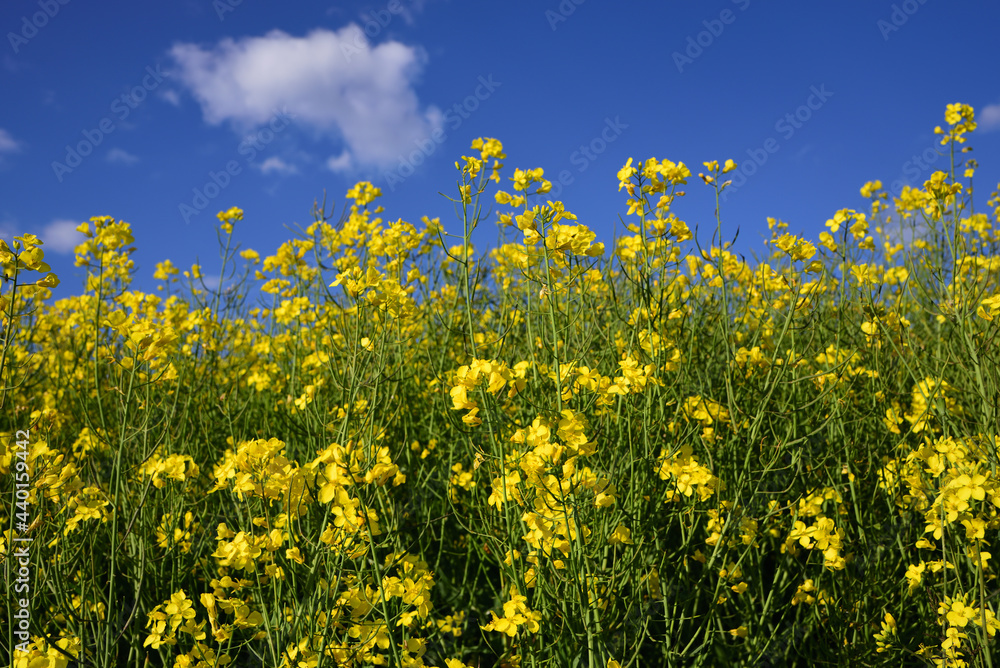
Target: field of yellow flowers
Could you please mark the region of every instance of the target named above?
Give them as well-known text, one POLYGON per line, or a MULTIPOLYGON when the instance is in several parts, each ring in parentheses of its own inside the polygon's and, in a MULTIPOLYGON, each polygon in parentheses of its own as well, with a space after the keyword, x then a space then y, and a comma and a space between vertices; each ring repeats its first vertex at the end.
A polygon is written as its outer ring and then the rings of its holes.
POLYGON ((542 169, 508 169, 501 142, 482 137, 458 163, 457 225, 391 219, 370 182, 357 183, 339 220, 318 206, 313 224, 268 256, 239 246, 240 208, 218 213, 222 283, 208 290, 197 265, 183 272, 166 259, 156 268, 156 293, 131 290, 133 239, 128 223, 102 216, 83 223, 75 261, 89 273, 81 295, 55 301, 41 242, 30 234, 0 244, 3 269, 0 422, 0 553, 5 592, 0 663, 25 668, 77 666, 191 668, 364 666, 507 667, 995 665, 999 568, 990 551, 1000 525, 997 463, 1000 402, 1000 193, 976 210, 967 140, 976 126, 970 106, 949 104, 939 136, 950 167, 892 201, 877 180, 862 187, 870 209, 836 211, 817 240, 801 238, 773 219, 763 259, 752 264, 729 249, 724 208, 715 208, 716 232, 706 243, 675 212, 685 188, 711 188, 718 202, 735 163, 710 161, 694 176, 685 164, 651 158, 617 172, 629 230, 608 249, 548 192, 542 169), (474 228, 498 223, 504 243, 482 255, 469 242, 474 228))

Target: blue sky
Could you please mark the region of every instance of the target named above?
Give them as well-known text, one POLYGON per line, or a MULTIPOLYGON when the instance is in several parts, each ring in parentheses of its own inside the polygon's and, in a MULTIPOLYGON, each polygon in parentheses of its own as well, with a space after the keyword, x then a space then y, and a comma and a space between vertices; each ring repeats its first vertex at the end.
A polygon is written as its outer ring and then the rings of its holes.
MULTIPOLYGON (((459 231, 452 204, 437 193, 455 190, 455 162, 478 136, 498 137, 507 149, 506 169, 543 167, 570 211, 608 243, 627 208, 615 175, 628 157, 682 160, 697 174, 704 160, 733 158, 750 173, 722 207, 726 234, 740 228, 740 250, 760 250, 768 215, 788 222, 791 230, 814 238, 837 209, 864 207, 858 189, 869 179, 918 185, 949 162, 932 151, 947 103, 963 102, 974 106, 980 126, 971 141, 981 166, 976 180, 980 208, 1000 180, 1000 64, 995 43, 1000 3, 962 0, 848 1, 829 3, 732 0, 614 3, 591 0, 476 2, 429 0, 269 3, 262 0, 183 0, 167 3, 102 0, 100 9, 82 0, 4 0, 0 10, 0 237, 32 232, 46 240, 46 257, 63 282, 56 297, 80 292, 81 270, 73 266, 74 226, 94 215, 108 215, 130 222, 137 242, 135 287, 152 291, 155 263, 168 258, 184 269, 199 259, 208 275, 219 265, 214 213, 238 205, 247 213, 236 234, 243 245, 267 255, 292 235, 284 226, 311 223, 310 210, 325 189, 338 208, 352 183, 368 179, 383 190, 387 218, 418 222, 422 215, 439 216, 448 230, 459 231)), ((709 190, 695 176, 676 210, 692 227, 715 228, 709 190)), ((492 219, 476 233, 481 248, 497 241, 492 219)))

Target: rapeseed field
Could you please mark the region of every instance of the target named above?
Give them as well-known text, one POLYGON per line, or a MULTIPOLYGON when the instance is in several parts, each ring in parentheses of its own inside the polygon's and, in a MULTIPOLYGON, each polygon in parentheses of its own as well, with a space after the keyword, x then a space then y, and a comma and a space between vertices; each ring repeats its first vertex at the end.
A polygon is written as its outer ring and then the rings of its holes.
POLYGON ((974 193, 973 108, 956 103, 936 130, 948 168, 891 199, 878 180, 861 186, 866 210, 836 210, 816 240, 795 235, 778 219, 755 261, 734 252, 723 197, 735 162, 711 160, 694 169, 667 159, 630 160, 616 173, 627 232, 607 247, 562 202, 549 200, 544 169, 512 168, 500 140, 481 137, 456 163, 455 220, 403 221, 381 207, 379 189, 364 181, 350 189, 342 217, 317 207, 314 222, 270 254, 241 246, 242 209, 219 211, 220 285, 206 287, 202 267, 158 263, 155 293, 132 290, 134 239, 129 223, 103 215, 83 223, 75 262, 88 273, 79 295, 53 301, 43 244, 31 234, 1 242, 3 347, 0 353, 0 556, 6 596, 0 662, 20 668, 423 666, 431 667, 854 666, 994 666, 997 649, 997 565, 990 551, 1000 529, 998 459, 1000 393, 1000 193, 974 193), (698 229, 678 217, 687 190, 715 192, 714 229, 698 229), (497 225, 503 241, 488 252, 472 247, 473 231, 497 225))

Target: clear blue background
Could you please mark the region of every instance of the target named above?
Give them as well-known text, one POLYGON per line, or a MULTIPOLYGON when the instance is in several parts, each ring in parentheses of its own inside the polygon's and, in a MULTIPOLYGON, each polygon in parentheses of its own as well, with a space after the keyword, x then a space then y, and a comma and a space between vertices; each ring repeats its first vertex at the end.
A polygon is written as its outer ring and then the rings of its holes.
MULTIPOLYGON (((865 207, 858 190, 867 180, 920 184, 948 160, 918 167, 911 159, 937 144, 933 132, 949 102, 973 104, 981 125, 970 141, 982 166, 976 180, 980 208, 1000 179, 1000 72, 996 41, 1000 3, 964 0, 811 2, 715 1, 698 3, 565 1, 462 2, 442 0, 399 0, 400 13, 389 12, 389 2, 291 2, 185 0, 171 3, 69 0, 35 32, 23 28, 41 10, 39 1, 4 0, 0 13, 0 235, 35 233, 47 241, 47 258, 63 280, 56 297, 80 291, 82 271, 73 266, 71 225, 100 214, 130 221, 136 237, 137 288, 151 290, 156 262, 169 258, 182 269, 199 260, 208 276, 219 269, 214 212, 238 205, 247 212, 237 238, 265 256, 291 235, 284 225, 309 224, 312 205, 326 191, 340 209, 346 189, 366 178, 384 190, 385 216, 416 222, 424 215, 440 217, 450 231, 460 230, 452 206, 438 191, 454 192, 455 162, 477 136, 499 137, 508 153, 507 169, 543 167, 549 179, 566 169, 573 178, 559 197, 607 243, 627 210, 615 176, 628 157, 682 160, 697 174, 704 160, 733 158, 742 164, 771 137, 780 146, 723 206, 724 227, 730 236, 740 228, 739 250, 761 250, 767 215, 789 222, 790 229, 814 238, 837 209, 865 207), (230 39, 236 52, 275 36, 308 50, 315 30, 338 34, 352 23, 371 34, 359 42, 364 50, 392 47, 413 61, 393 72, 402 84, 386 107, 410 98, 409 120, 429 130, 434 117, 475 94, 481 76, 500 84, 456 127, 454 111, 440 120, 444 136, 412 175, 391 187, 385 175, 400 167, 398 158, 416 150, 413 140, 394 142, 379 126, 343 128, 321 108, 289 124, 249 162, 237 151, 244 137, 261 129, 240 105, 253 105, 254 75, 212 113, 228 75, 212 68, 231 56, 219 45, 230 39), (185 221, 180 208, 233 158, 242 169, 204 210, 185 221), (107 117, 115 127, 79 166, 58 178, 53 167, 107 117), (775 124, 807 102, 814 85, 832 93, 790 137, 775 124), (165 74, 122 120, 120 97, 142 84, 149 68, 165 74), (178 44, 207 58, 200 69, 177 61, 178 44), (611 143, 596 142, 610 119, 620 124, 611 143), (333 170, 327 163, 348 150, 352 166, 333 170), (590 160, 578 151, 586 145, 603 149, 590 160), (209 84, 195 82, 197 73, 214 75, 209 84)), ((350 78, 359 59, 306 56, 317 70, 307 78, 332 109, 355 103, 326 74, 350 78)), ((714 228, 709 190, 695 176, 676 211, 693 227, 714 228)), ((267 63, 272 78, 302 66, 302 59, 267 63)), ((497 240, 492 220, 476 233, 481 247, 497 240)), ((289 78, 301 88, 303 73, 290 71, 289 78)))

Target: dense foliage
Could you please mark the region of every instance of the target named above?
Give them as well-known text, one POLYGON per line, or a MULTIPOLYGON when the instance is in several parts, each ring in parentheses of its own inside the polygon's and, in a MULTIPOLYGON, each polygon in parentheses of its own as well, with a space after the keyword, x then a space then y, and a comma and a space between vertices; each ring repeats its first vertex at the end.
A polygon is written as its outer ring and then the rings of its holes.
MULTIPOLYGON (((241 209, 220 212, 221 280, 208 286, 198 265, 183 272, 164 260, 153 295, 131 290, 133 238, 128 224, 105 216, 83 223, 75 259, 89 274, 82 294, 53 302, 40 240, 28 234, 0 246, 4 273, 0 426, 1 538, 7 621, 17 612, 17 537, 31 537, 31 638, 12 659, 15 666, 441 666, 994 665, 998 574, 989 549, 1000 527, 997 445, 1000 404, 1000 195, 974 210, 966 134, 976 128, 971 107, 949 105, 941 144, 951 166, 891 201, 877 180, 861 188, 870 210, 838 210, 815 242, 794 235, 774 219, 763 259, 752 263, 730 250, 724 207, 716 206, 714 236, 706 243, 675 213, 686 187, 709 187, 720 201, 735 163, 708 162, 696 179, 683 163, 651 158, 618 172, 629 232, 607 250, 549 191, 542 169, 515 169, 503 191, 503 146, 484 137, 457 163, 459 230, 425 217, 420 226, 387 217, 370 182, 357 184, 339 221, 318 206, 315 222, 268 257, 238 245, 241 209), (505 241, 484 255, 471 247, 472 230, 495 217, 505 241), (18 499, 14 480, 30 480, 30 498, 18 499)), ((0 661, 7 665, 20 641, 11 622, 0 641, 0 661)))

